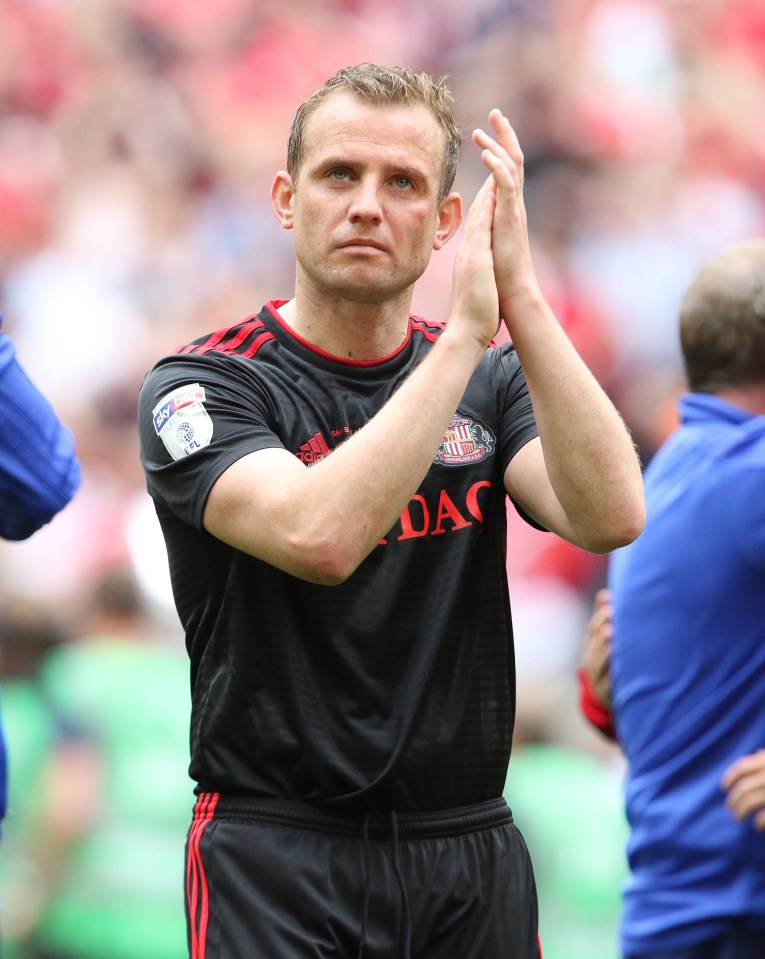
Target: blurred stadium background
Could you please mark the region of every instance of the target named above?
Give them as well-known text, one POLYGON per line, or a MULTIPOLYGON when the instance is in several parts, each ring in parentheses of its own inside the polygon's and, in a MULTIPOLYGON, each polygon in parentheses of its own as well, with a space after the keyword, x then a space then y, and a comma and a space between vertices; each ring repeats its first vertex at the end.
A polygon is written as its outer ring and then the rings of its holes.
MULTIPOLYGON (((362 61, 401 63, 450 79, 459 121, 468 135, 496 104, 512 119, 526 156, 526 194, 535 263, 545 291, 566 330, 623 414, 646 462, 674 424, 674 401, 682 386, 675 318, 682 290, 700 263, 728 242, 763 233, 765 216, 765 6, 758 0, 273 0, 0 0, 0 310, 24 364, 75 433, 85 475, 82 490, 66 511, 25 544, 0 544, 0 678, 11 752, 11 807, 0 852, 0 895, 6 959, 175 959, 183 956, 181 847, 192 803, 185 768, 187 693, 185 653, 170 601, 165 556, 138 460, 134 405, 143 375, 156 358, 188 339, 256 312, 267 299, 292 295, 292 246, 272 215, 268 194, 273 173, 284 166, 288 126, 299 102, 341 66, 362 61)), ((506 791, 536 861, 546 959, 615 959, 619 890, 624 874, 620 755, 588 729, 577 713, 575 672, 593 593, 603 582, 605 562, 532 530, 511 515, 510 572, 518 650, 518 733, 506 791)), ((415 312, 435 319, 446 314, 454 241, 435 256, 416 294, 415 312)), ((483 178, 483 167, 467 142, 456 186, 469 201, 483 178)))

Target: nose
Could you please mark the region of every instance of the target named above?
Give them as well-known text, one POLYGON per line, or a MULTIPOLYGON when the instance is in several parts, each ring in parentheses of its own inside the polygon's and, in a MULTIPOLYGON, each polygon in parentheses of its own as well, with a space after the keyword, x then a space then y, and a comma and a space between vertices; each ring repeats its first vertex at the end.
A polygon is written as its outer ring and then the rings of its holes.
POLYGON ((382 208, 380 194, 380 187, 376 179, 362 177, 358 181, 354 190, 349 211, 349 217, 352 222, 366 221, 379 223, 382 219, 382 208))

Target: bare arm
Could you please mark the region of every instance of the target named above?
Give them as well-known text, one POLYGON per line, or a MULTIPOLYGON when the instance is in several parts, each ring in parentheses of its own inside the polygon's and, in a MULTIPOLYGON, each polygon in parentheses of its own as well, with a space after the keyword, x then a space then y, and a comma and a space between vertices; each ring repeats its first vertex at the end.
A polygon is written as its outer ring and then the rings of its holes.
POLYGON ((205 529, 223 541, 305 580, 333 585, 347 578, 388 532, 424 478, 468 382, 497 328, 498 307, 491 249, 491 225, 495 196, 487 181, 471 207, 455 265, 451 308, 447 328, 425 359, 405 381, 382 409, 361 429, 327 457, 308 468, 287 451, 274 449, 252 453, 233 464, 217 479, 208 498, 203 520, 205 529))
POLYGON ((489 114, 495 137, 478 130, 473 139, 482 149, 482 159, 494 177, 497 195, 492 241, 500 310, 518 354, 526 378, 541 438, 527 445, 512 459, 505 476, 506 488, 513 498, 536 520, 574 544, 594 552, 606 552, 633 541, 643 529, 645 514, 641 472, 634 445, 617 411, 573 347, 543 297, 533 269, 522 193, 523 157, 514 130, 497 109, 489 114))

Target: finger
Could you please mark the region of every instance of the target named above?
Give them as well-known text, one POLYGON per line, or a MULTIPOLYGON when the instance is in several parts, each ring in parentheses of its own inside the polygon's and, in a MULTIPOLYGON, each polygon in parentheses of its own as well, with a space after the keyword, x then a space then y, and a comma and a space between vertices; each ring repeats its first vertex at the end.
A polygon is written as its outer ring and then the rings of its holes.
POLYGON ((765 810, 765 751, 759 749, 757 752, 740 758, 724 773, 721 785, 727 792, 726 803, 736 818, 743 819, 752 814, 765 810))
POLYGON ((466 219, 466 229, 477 230, 490 229, 496 200, 496 185, 494 177, 489 175, 479 189, 474 200, 469 209, 466 219))
POLYGON ((522 184, 522 171, 515 160, 500 142, 478 127, 473 133, 472 138, 474 143, 482 149, 481 160, 496 174, 504 170, 509 178, 519 186, 522 184))
POLYGON ((509 121, 497 107, 490 111, 489 119, 498 141, 516 166, 522 183, 524 176, 524 156, 516 133, 509 121))
POLYGON ((594 600, 596 606, 602 606, 611 602, 611 593, 609 589, 605 588, 601 588, 596 592, 594 600))
POLYGON ((604 603, 596 607, 591 619, 593 626, 593 630, 604 636, 609 638, 613 635, 612 614, 612 610, 609 603, 604 603))
POLYGON ((612 646, 611 626, 608 622, 598 622, 597 614, 591 619, 583 651, 583 666, 594 676, 603 676, 610 673, 610 665, 612 646))
POLYGON ((496 188, 491 175, 478 191, 465 217, 463 237, 458 249, 457 263, 463 267, 475 262, 475 257, 491 259, 491 239, 493 218, 496 201, 496 188))
POLYGON ((755 780, 747 778, 735 785, 729 793, 726 802, 730 810, 737 819, 742 820, 751 815, 765 811, 765 787, 761 780, 755 780))
POLYGON ((752 754, 741 757, 729 766, 723 775, 721 782, 722 788, 727 791, 731 790, 735 784, 746 776, 751 775, 760 771, 765 775, 765 750, 761 749, 752 754))
POLYGON ((511 156, 516 163, 522 164, 524 159, 522 150, 516 133, 509 120, 497 107, 490 111, 489 119, 493 129, 498 139, 511 156))
POLYGON ((521 186, 517 171, 512 170, 499 158, 488 150, 483 150, 480 158, 484 164, 491 172, 496 189, 501 191, 504 195, 512 200, 520 196, 521 186))
POLYGON ((501 160, 503 164, 510 168, 516 168, 516 163, 508 150, 496 139, 481 128, 477 128, 473 131, 472 138, 473 142, 483 150, 487 150, 501 160))

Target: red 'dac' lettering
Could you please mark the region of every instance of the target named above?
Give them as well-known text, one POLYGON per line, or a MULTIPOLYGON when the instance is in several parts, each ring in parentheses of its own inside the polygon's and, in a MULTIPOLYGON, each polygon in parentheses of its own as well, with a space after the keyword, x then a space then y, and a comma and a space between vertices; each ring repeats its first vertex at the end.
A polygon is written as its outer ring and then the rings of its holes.
MULTIPOLYGON (((478 494, 481 489, 491 487, 490 480, 475 482, 466 492, 464 506, 460 509, 446 490, 442 489, 439 494, 438 502, 434 507, 429 507, 425 497, 418 493, 412 498, 400 517, 401 533, 394 538, 400 541, 432 535, 440 535, 450 531, 468 528, 476 521, 482 525, 484 517, 478 501, 478 494)), ((381 545, 388 542, 388 538, 381 540, 381 545)))
POLYGON ((459 529, 467 527, 471 525, 470 521, 464 518, 461 514, 446 490, 441 490, 437 513, 436 524, 430 535, 440 535, 447 531, 444 527, 444 522, 451 521, 452 525, 451 529, 459 529))

